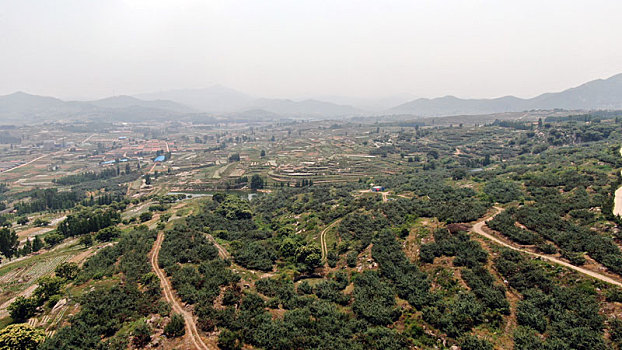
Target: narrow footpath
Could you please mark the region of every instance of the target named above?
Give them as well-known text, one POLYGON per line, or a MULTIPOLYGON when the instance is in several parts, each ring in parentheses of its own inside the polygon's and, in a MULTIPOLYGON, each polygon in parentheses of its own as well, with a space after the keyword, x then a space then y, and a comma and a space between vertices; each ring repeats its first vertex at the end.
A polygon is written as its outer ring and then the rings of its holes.
POLYGON ((326 261, 327 253, 327 246, 325 236, 326 238, 326 233, 332 228, 343 220, 343 218, 339 218, 326 227, 320 234, 321 253, 321 257, 322 261, 326 261))
POLYGON ((173 311, 183 316, 186 327, 186 332, 185 336, 189 337, 195 349, 203 350, 218 349, 218 348, 214 343, 206 344, 201 337, 199 333, 192 313, 185 310, 181 304, 176 298, 172 287, 163 269, 160 268, 158 264, 158 258, 161 245, 164 239, 164 232, 159 232, 150 257, 152 268, 159 278, 161 283, 165 298, 171 306, 173 311))

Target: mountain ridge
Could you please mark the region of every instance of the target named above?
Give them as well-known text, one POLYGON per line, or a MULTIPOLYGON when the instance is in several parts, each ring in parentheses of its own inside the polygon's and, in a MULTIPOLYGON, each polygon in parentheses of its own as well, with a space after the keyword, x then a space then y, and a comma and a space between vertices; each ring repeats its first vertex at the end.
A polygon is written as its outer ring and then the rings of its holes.
POLYGON ((164 119, 174 117, 195 116, 234 118, 240 116, 248 120, 256 112, 258 119, 273 118, 323 118, 400 115, 410 115, 418 117, 436 117, 460 115, 475 115, 557 109, 574 110, 622 110, 622 72, 605 79, 596 79, 562 91, 545 93, 532 98, 523 99, 511 95, 487 99, 464 99, 450 95, 436 98, 418 98, 381 111, 372 111, 347 104, 341 104, 313 98, 302 99, 270 98, 254 97, 245 93, 219 85, 201 89, 187 89, 171 90, 131 96, 127 95, 114 96, 90 101, 65 101, 54 97, 34 95, 20 91, 0 97, 0 121, 36 122, 82 118, 104 118, 112 120, 129 120, 164 119))
POLYGON ((515 112, 538 109, 558 109, 581 110, 612 109, 622 109, 622 72, 605 79, 596 79, 562 91, 545 93, 529 99, 524 99, 513 96, 508 96, 486 99, 463 99, 453 96, 447 96, 430 99, 421 98, 410 101, 386 110, 387 114, 410 114, 422 116, 439 116, 499 113, 506 112, 515 112))

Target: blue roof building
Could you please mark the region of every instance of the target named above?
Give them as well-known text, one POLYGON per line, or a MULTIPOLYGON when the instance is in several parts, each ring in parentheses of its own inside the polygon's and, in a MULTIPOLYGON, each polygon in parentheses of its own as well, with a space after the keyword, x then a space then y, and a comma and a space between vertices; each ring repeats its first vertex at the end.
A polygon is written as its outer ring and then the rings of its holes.
POLYGON ((161 156, 157 156, 154 160, 154 162, 164 162, 165 160, 165 156, 163 155, 159 155, 161 156))

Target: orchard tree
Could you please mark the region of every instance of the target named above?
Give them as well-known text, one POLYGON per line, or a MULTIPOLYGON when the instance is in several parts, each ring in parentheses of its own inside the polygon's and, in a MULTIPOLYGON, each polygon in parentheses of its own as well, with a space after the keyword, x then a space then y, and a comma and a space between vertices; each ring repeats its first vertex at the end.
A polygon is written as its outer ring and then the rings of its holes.
POLYGON ((141 222, 145 222, 151 220, 153 216, 154 215, 150 212, 148 211, 140 214, 139 218, 141 222))
POLYGON ((84 245, 86 247, 90 247, 93 243, 93 239, 91 234, 86 234, 82 236, 81 235, 79 242, 79 243, 84 245))
POLYGON ((77 275, 79 271, 79 268, 77 264, 73 262, 63 262, 55 268, 55 272, 56 276, 69 280, 73 280, 77 275))
POLYGON ((23 323, 19 324, 13 324, 6 327, 0 331, 0 349, 23 350, 35 350, 45 339, 45 334, 43 330, 34 328, 27 324, 23 323))
POLYGON ((32 298, 25 298, 22 296, 18 296, 14 301, 14 302, 9 305, 8 310, 11 317, 15 322, 25 322, 31 317, 35 315, 37 306, 37 302, 32 298))
POLYGON ((144 348, 151 340, 151 328, 145 321, 140 321, 136 326, 133 332, 132 331, 134 345, 138 348, 144 348))
POLYGON ((173 338, 185 335, 185 321, 183 317, 179 314, 174 314, 172 317, 170 322, 165 326, 164 330, 164 334, 168 337, 173 338))
POLYGON ((318 246, 314 245, 306 245, 298 248, 296 252, 296 258, 298 262, 304 264, 310 270, 321 265, 321 250, 318 246))

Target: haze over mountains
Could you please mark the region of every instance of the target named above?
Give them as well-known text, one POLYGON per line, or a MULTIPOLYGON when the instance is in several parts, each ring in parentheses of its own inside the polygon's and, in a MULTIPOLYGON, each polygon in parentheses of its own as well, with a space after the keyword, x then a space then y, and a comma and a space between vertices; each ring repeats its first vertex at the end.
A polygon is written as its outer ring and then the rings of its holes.
POLYGON ((486 114, 504 112, 514 112, 537 109, 551 109, 586 110, 605 109, 609 110, 622 109, 622 73, 606 79, 600 79, 591 81, 574 88, 569 89, 556 93, 546 93, 530 99, 523 99, 511 96, 489 99, 462 99, 451 96, 432 99, 419 99, 405 103, 390 109, 388 113, 407 114, 412 114, 424 116, 442 116, 466 114, 486 114))
POLYGON ((52 97, 38 96, 20 92, 0 97, 0 122, 30 122, 55 120, 104 118, 108 120, 121 120, 134 121, 152 119, 162 119, 185 116, 209 116, 268 119, 274 119, 286 117, 327 118, 372 115, 407 115, 427 117, 436 116, 487 114, 540 109, 596 110, 601 109, 611 110, 622 109, 622 73, 606 79, 599 79, 556 93, 546 93, 530 99, 523 99, 511 96, 489 99, 462 99, 451 96, 430 99, 420 98, 388 108, 389 103, 400 101, 400 97, 377 99, 364 99, 329 97, 325 100, 313 99, 300 100, 257 98, 232 89, 217 85, 203 89, 173 90, 132 96, 116 96, 93 101, 65 101, 52 97))

